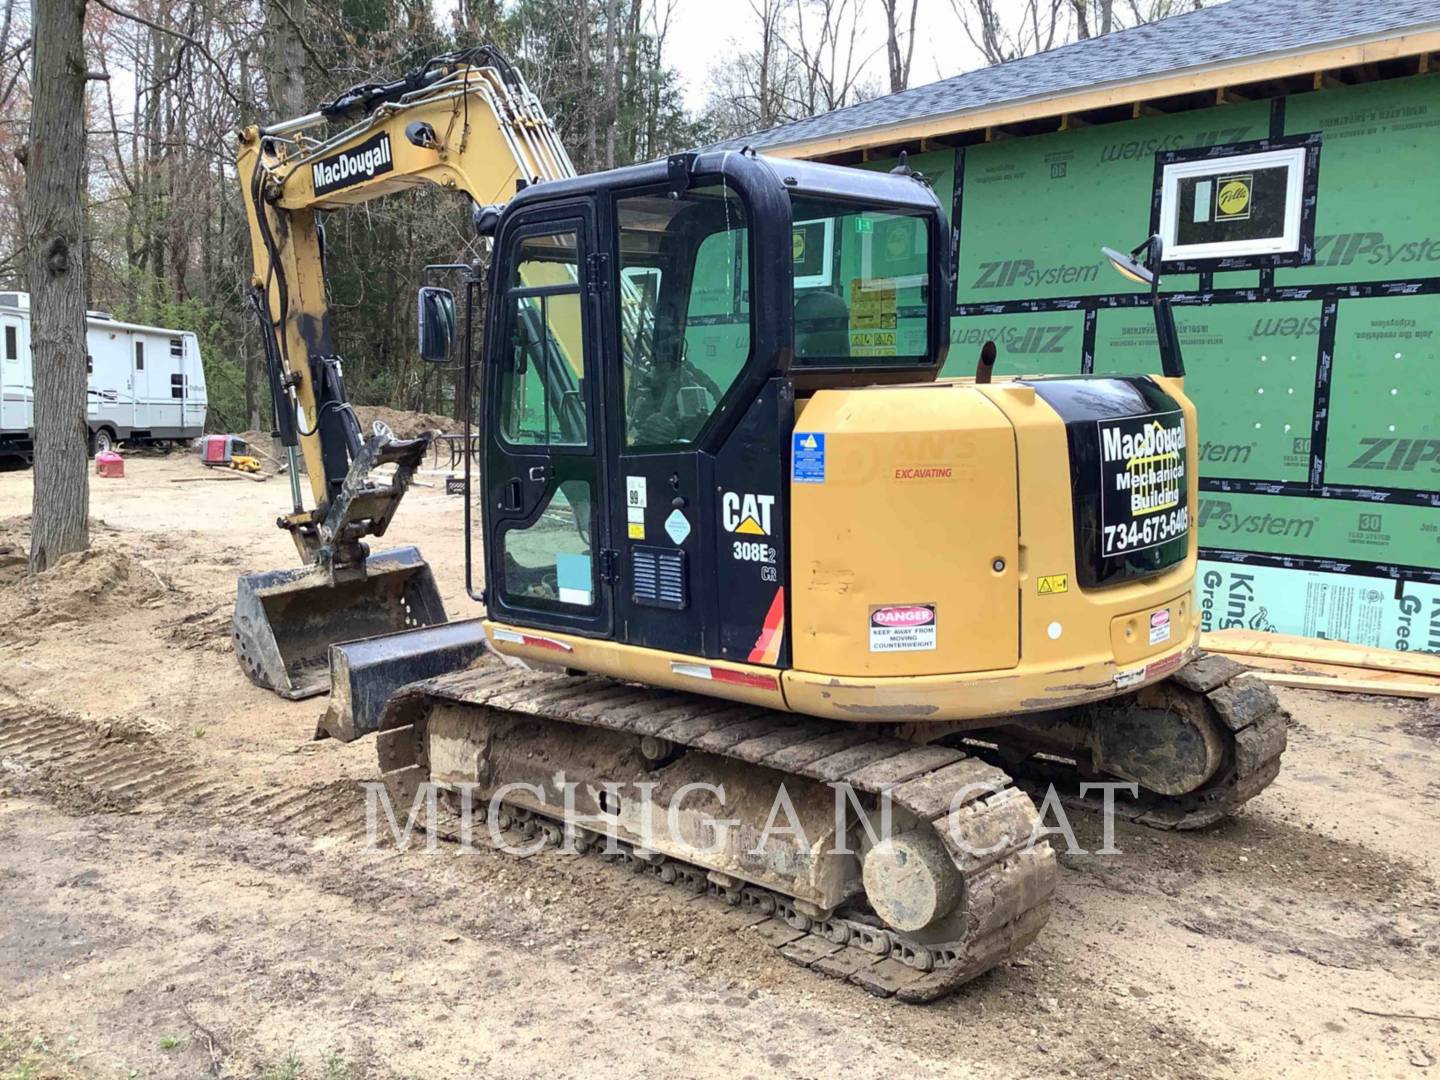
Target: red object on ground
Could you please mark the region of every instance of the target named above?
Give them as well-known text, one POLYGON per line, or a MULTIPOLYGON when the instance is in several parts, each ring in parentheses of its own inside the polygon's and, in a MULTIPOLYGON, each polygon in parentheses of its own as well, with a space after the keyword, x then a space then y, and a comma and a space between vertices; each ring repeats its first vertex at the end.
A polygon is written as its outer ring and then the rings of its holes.
POLYGON ((112 451, 105 451, 95 455, 96 471, 99 476, 111 478, 124 478, 124 465, 122 456, 112 451))
POLYGON ((211 434, 203 437, 200 443, 200 459, 204 465, 228 465, 234 455, 246 453, 246 442, 238 436, 225 434, 211 434))

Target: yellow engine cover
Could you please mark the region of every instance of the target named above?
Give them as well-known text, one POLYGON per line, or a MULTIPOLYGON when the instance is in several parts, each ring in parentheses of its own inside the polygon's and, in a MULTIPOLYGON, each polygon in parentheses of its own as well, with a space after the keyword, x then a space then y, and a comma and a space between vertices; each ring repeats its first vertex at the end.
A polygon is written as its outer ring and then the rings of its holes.
MULTIPOLYGON (((1001 409, 973 388, 939 385, 819 391, 805 403, 796 430, 827 434, 826 482, 791 484, 793 667, 806 672, 859 676, 890 676, 972 672, 1013 667, 1019 661, 1019 622, 1017 465, 1014 427, 1001 409)), ((1057 480, 1065 484, 1064 459, 1056 463, 1057 480)))

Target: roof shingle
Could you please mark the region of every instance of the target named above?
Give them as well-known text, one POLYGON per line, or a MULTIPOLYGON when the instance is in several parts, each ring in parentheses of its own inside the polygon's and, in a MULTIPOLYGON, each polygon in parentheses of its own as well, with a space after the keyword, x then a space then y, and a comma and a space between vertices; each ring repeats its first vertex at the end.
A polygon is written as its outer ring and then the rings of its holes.
POLYGON ((1058 96, 1117 80, 1129 81, 1189 69, 1211 66, 1424 28, 1440 28, 1440 9, 1434 0, 1233 0, 991 67, 987 67, 726 142, 717 146, 771 148, 1027 99, 1058 96))

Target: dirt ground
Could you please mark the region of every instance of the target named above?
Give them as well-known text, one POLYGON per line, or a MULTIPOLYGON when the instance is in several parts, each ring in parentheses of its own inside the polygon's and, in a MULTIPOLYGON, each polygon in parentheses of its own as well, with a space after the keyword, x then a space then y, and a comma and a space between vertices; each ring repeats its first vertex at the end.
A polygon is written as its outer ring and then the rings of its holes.
MULTIPOLYGON (((1432 841, 1440 797, 1440 713, 1415 703, 1282 690, 1294 719, 1280 780, 1236 818, 1200 834, 1162 834, 1119 824, 1116 856, 1062 855, 1056 914, 1028 953, 934 1006, 902 1006, 790 965, 709 902, 695 902, 596 859, 367 847, 361 781, 375 776, 374 745, 311 741, 323 701, 285 702, 247 683, 229 652, 228 624, 236 574, 295 564, 291 544, 271 523, 289 502, 286 480, 206 479, 189 455, 129 457, 124 480, 92 480, 95 547, 33 583, 22 572, 31 473, 0 471, 0 1077, 355 1078, 466 1076, 1087 1076, 1440 1076, 1440 855, 1432 841)), ((423 473, 386 540, 422 545, 453 617, 474 613, 464 591, 460 500, 444 495, 443 473, 423 473)), ((1099 847, 1099 823, 1077 819, 1081 845, 1099 847)))

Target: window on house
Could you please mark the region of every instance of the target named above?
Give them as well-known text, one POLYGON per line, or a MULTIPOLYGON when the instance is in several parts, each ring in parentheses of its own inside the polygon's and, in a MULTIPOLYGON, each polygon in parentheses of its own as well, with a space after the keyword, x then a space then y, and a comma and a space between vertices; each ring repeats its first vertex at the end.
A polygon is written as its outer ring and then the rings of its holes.
POLYGON ((1155 228, 1163 242, 1163 263, 1166 269, 1220 269, 1303 264, 1314 237, 1314 199, 1305 196, 1315 188, 1314 158, 1319 145, 1309 136, 1303 145, 1276 146, 1271 142, 1167 152, 1158 155, 1157 179, 1159 184, 1155 228))

